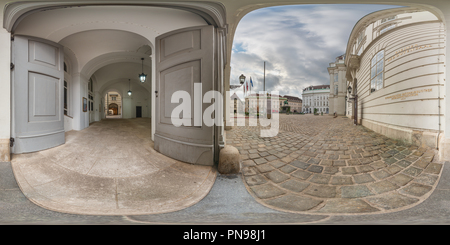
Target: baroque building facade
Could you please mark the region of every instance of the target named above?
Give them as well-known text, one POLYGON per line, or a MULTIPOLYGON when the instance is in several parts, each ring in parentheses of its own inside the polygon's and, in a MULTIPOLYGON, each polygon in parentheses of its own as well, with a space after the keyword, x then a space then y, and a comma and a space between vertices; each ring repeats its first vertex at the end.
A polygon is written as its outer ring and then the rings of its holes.
POLYGON ((257 93, 253 93, 255 94, 250 94, 245 97, 245 112, 248 113, 253 113, 255 114, 260 112, 260 97, 263 97, 267 102, 271 101, 272 97, 277 98, 278 102, 279 103, 276 103, 270 104, 271 110, 272 113, 276 113, 280 112, 281 106, 282 103, 283 105, 285 100, 286 102, 286 98, 283 97, 278 95, 274 95, 270 94, 266 97, 261 96, 261 94, 257 93))
POLYGON ((302 111, 302 99, 299 98, 295 96, 284 95, 283 97, 287 99, 286 100, 280 101, 280 108, 282 108, 282 112, 286 112, 288 110, 287 108, 289 107, 289 111, 293 113, 298 113, 302 111))
POLYGON ((415 145, 439 148, 445 125, 443 103, 445 92, 444 86, 445 82, 445 39, 443 23, 432 13, 415 8, 408 7, 385 10, 372 13, 364 17, 357 22, 349 38, 345 58, 347 86, 352 107, 351 116, 356 124, 360 124, 381 134, 415 145))
POLYGON ((304 89, 303 88, 302 99, 303 99, 302 104, 302 113, 315 113, 315 108, 317 113, 329 114, 329 101, 330 89, 330 85, 318 85, 316 86, 310 86, 304 89))
POLYGON ((330 63, 327 69, 330 76, 330 86, 329 103, 329 107, 330 115, 332 115, 336 112, 337 115, 346 115, 347 86, 346 72, 346 68, 344 63, 345 55, 340 55, 342 56, 337 57, 334 63, 330 63))

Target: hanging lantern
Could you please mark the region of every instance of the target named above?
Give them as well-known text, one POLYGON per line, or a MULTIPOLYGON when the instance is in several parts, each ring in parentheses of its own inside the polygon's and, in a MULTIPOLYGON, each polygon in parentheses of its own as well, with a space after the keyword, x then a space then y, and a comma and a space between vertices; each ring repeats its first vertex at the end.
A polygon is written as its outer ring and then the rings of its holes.
POLYGON ((245 80, 246 77, 242 74, 241 75, 239 78, 239 80, 241 85, 244 84, 245 80))
POLYGON ((146 79, 146 76, 148 75, 144 74, 143 69, 143 62, 144 58, 141 58, 142 62, 142 72, 143 73, 139 74, 139 78, 142 83, 144 83, 146 79))
POLYGON ((132 94, 132 92, 130 88, 130 78, 129 80, 129 88, 128 95, 131 96, 132 94))

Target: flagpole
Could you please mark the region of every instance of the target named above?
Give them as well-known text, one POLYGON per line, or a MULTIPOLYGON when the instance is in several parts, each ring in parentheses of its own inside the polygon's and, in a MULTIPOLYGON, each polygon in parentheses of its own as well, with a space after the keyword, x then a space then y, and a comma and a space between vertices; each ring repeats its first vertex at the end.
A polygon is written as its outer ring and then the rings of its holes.
POLYGON ((265 91, 265 60, 264 63, 264 87, 263 91, 265 91))

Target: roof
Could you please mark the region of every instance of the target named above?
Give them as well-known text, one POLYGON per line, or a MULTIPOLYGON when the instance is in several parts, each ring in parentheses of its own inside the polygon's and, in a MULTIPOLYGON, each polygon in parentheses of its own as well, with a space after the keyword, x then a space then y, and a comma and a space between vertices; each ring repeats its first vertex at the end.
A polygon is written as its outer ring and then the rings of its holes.
MULTIPOLYGON (((351 57, 350 53, 351 55, 352 46, 357 37, 358 33, 362 30, 366 28, 366 26, 375 21, 382 18, 390 15, 394 15, 406 13, 419 12, 426 11, 416 7, 400 7, 396 8, 388 9, 381 10, 367 14, 359 20, 357 22, 354 26, 350 34, 349 38, 347 42, 346 55, 344 58, 347 65, 351 57)), ((371 42, 368 43, 367 45, 371 42)))
POLYGON ((233 100, 236 99, 240 101, 242 100, 236 95, 238 94, 234 93, 230 98, 233 100))
POLYGON ((303 100, 295 96, 284 95, 283 97, 287 98, 287 100, 295 102, 295 101, 299 102, 303 102, 301 101, 303 100))
MULTIPOLYGON (((260 95, 263 96, 263 94, 260 94, 257 93, 253 94, 247 95, 247 97, 259 97, 260 95)), ((283 98, 283 97, 279 95, 277 95, 273 94, 275 95, 269 94, 269 96, 274 97, 278 97, 283 98)))
POLYGON ((330 87, 330 85, 318 85, 316 86, 310 86, 304 89, 303 90, 303 91, 307 90, 311 90, 324 89, 329 89, 330 87))

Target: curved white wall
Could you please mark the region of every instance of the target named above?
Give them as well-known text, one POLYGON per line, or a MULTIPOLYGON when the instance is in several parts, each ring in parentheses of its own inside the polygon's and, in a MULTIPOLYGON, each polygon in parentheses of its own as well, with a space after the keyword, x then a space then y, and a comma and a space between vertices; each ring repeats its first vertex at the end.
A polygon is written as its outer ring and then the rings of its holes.
POLYGON ((445 58, 444 27, 431 13, 423 12, 398 15, 398 26, 380 35, 378 33, 379 29, 369 24, 366 32, 368 41, 364 44, 364 50, 361 54, 360 61, 360 66, 356 73, 358 92, 358 118, 363 125, 377 132, 392 138, 403 140, 410 143, 432 147, 437 147, 439 134, 445 128, 444 111, 445 58), (370 78, 372 57, 380 51, 384 51, 383 88, 371 92, 371 82, 370 78), (374 38, 372 42, 372 34, 374 38))

